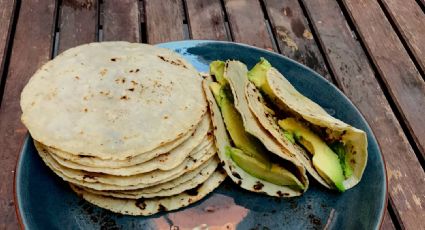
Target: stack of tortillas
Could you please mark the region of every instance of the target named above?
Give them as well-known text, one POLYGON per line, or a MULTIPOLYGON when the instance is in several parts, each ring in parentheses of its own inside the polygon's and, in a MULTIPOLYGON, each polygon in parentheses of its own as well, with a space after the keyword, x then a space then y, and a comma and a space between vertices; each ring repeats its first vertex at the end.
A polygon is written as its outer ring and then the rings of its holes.
POLYGON ((40 68, 30 80, 21 95, 22 121, 29 130, 41 158, 58 176, 70 183, 73 190, 91 203, 118 213, 134 215, 149 215, 164 210, 171 210, 186 206, 202 198, 217 187, 225 178, 225 173, 219 169, 206 100, 202 88, 202 79, 197 71, 190 64, 177 54, 169 50, 148 45, 122 42, 106 42, 83 45, 66 51, 40 68))

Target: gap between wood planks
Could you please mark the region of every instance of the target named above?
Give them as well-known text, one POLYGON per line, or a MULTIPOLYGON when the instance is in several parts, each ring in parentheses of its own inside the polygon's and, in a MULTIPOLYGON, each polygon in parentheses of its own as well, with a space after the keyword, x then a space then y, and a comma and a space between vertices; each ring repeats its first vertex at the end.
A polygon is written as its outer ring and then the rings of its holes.
POLYGON ((401 32, 397 26, 396 26, 395 22, 391 16, 387 8, 382 1, 383 0, 379 0, 377 1, 385 15, 389 22, 390 22, 391 26, 397 35, 397 36, 401 42, 404 48, 407 52, 409 57, 412 61, 422 77, 422 79, 424 79, 425 81, 425 74, 418 61, 410 48, 407 43, 406 39, 402 36, 401 32))
POLYGON ((414 151, 415 154, 420 164, 423 169, 425 168, 425 160, 422 155, 414 139, 412 134, 407 126, 406 122, 403 118, 401 113, 398 109, 394 101, 389 92, 389 90, 384 83, 383 78, 379 73, 377 67, 373 61, 371 56, 367 50, 363 40, 360 37, 359 32, 356 28, 344 5, 341 1, 337 1, 342 13, 346 19, 348 25, 350 29, 354 34, 357 40, 362 47, 374 72, 377 77, 376 78, 387 100, 401 127, 414 151))
POLYGON ((10 24, 8 33, 6 38, 4 54, 3 59, 3 63, 0 63, 0 70, 2 69, 1 67, 3 67, 3 72, 0 72, 0 107, 1 109, 2 100, 7 76, 9 67, 10 59, 12 51, 13 44, 16 27, 17 21, 18 20, 21 3, 21 1, 16 0, 14 3, 13 11, 11 16, 12 20, 10 24))

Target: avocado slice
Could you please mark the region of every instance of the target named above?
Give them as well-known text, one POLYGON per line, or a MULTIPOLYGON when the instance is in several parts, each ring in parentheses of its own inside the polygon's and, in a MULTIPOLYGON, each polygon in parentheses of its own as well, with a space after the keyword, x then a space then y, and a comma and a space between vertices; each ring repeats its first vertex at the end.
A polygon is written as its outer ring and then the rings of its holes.
POLYGON ((267 71, 272 67, 270 63, 265 59, 260 57, 260 61, 248 72, 248 79, 262 92, 266 94, 266 96, 273 100, 276 98, 269 85, 266 78, 267 74, 267 71))
POLYGON ((322 140, 307 127, 302 124, 298 122, 293 118, 286 118, 278 122, 279 126, 288 131, 293 133, 296 141, 307 149, 313 156, 312 161, 315 168, 318 172, 325 180, 334 184, 336 188, 340 191, 345 191, 345 186, 344 188, 343 182, 345 179, 342 167, 338 155, 322 140))
POLYGON ((247 155, 241 150, 237 148, 228 147, 226 150, 226 155, 229 155, 234 162, 245 171, 255 177, 269 182, 277 185, 284 186, 288 186, 294 189, 300 190, 304 190, 304 185, 297 179, 295 175, 290 172, 277 164, 272 163, 271 166, 266 165, 254 158, 247 155))
POLYGON ((225 79, 223 75, 224 75, 225 62, 218 60, 217 60, 210 63, 210 74, 215 76, 215 78, 221 85, 225 85, 227 84, 227 80, 225 79))
POLYGON ((343 143, 338 141, 336 141, 330 145, 330 147, 338 156, 340 160, 340 163, 342 167, 345 178, 347 178, 351 176, 353 172, 349 163, 349 160, 346 153, 346 149, 343 143))
POLYGON ((236 109, 230 96, 231 92, 225 92, 229 90, 229 89, 217 83, 211 83, 210 87, 217 102, 220 108, 223 118, 226 127, 235 146, 240 149, 246 154, 256 159, 261 162, 268 167, 270 167, 270 162, 268 156, 265 154, 267 151, 263 145, 254 137, 245 131, 243 124, 241 115, 239 113, 236 109))

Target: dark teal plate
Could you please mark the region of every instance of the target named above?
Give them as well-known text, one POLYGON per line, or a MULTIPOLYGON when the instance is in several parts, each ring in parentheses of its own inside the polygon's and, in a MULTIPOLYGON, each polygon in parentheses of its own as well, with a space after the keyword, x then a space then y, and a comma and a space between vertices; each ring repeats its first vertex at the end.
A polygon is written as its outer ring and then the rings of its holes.
POLYGON ((251 67, 263 56, 270 61, 272 65, 282 72, 295 87, 305 95, 322 106, 332 115, 356 127, 366 131, 368 135, 368 163, 362 180, 358 185, 342 194, 325 189, 313 181, 308 191, 302 197, 287 199, 278 199, 244 191, 228 180, 211 194, 199 202, 181 210, 163 213, 147 217, 137 217, 118 215, 96 207, 82 200, 69 189, 68 185, 48 169, 37 154, 29 136, 25 142, 16 168, 16 196, 17 212, 24 227, 28 229, 170 229, 170 226, 177 226, 181 229, 191 229, 197 226, 226 227, 241 229, 320 229, 377 229, 382 221, 386 203, 387 184, 384 163, 377 143, 368 124, 353 104, 334 86, 312 70, 283 56, 264 50, 236 43, 207 41, 180 41, 158 45, 178 51, 200 71, 207 71, 209 62, 218 59, 234 59, 242 61, 251 67))

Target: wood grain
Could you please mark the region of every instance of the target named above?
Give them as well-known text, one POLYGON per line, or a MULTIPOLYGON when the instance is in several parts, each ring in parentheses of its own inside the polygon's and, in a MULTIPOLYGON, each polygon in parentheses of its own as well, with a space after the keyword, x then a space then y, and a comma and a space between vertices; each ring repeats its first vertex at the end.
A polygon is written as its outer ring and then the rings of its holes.
POLYGON ((417 158, 393 112, 383 92, 369 63, 364 50, 350 31, 337 3, 332 0, 321 0, 313 1, 303 0, 305 6, 324 50, 332 71, 341 88, 345 93, 361 111, 371 126, 379 143, 386 162, 389 185, 389 194, 392 201, 392 206, 404 226, 409 229, 419 229, 420 224, 417 220, 424 217, 425 199, 425 174, 417 158))
POLYGON ((140 42, 140 22, 139 13, 138 0, 105 0, 103 7, 103 41, 119 41, 140 42))
POLYGON ((263 12, 262 11, 261 6, 258 0, 225 0, 225 8, 227 12, 229 23, 230 30, 234 41, 251 45, 266 49, 273 50, 271 38, 268 34, 263 12))
POLYGON ((406 0, 402 1, 394 0, 381 0, 388 12, 413 54, 415 58, 419 64, 421 69, 425 72, 425 14, 415 0, 406 0))
POLYGON ((179 4, 181 4, 180 0, 145 0, 145 17, 147 33, 147 39, 148 43, 154 44, 164 42, 176 40, 181 40, 184 38, 183 33, 183 20, 182 15, 180 11, 179 4))
POLYGON ((92 42, 96 41, 97 25, 97 1, 89 0, 81 0, 77 1, 73 0, 64 0, 61 7, 60 11, 59 24, 60 33, 59 40, 59 53, 69 48, 74 47, 78 45, 92 42))
POLYGON ((224 40, 228 40, 225 27, 224 20, 224 13, 221 4, 220 0, 186 0, 186 8, 188 20, 189 31, 191 39, 201 39, 224 40))
POLYGON ((298 0, 289 0, 285 1, 277 0, 264 0, 271 26, 276 36, 277 43, 282 54, 311 68, 326 78, 331 81, 331 78, 325 65, 322 55, 319 50, 311 32, 311 30, 300 6, 298 0))
MULTIPOLYGON (((13 20, 16 4, 15 0, 0 0, 0 82, 2 82, 4 73, 5 61, 5 60, 7 53, 9 41, 13 20)), ((1 96, 3 95, 0 95, 0 104, 1 102, 1 96)))
POLYGON ((369 53, 393 99, 409 129, 423 157, 425 157, 425 83, 403 46, 385 15, 379 5, 376 1, 356 0, 345 0, 344 3, 369 53))
POLYGON ((25 128, 20 121, 21 110, 19 104, 20 94, 22 89, 28 80, 38 67, 50 59, 52 51, 53 33, 55 18, 55 0, 46 0, 44 1, 22 1, 18 18, 9 67, 4 92, 2 105, 0 109, 0 173, 0 229, 17 229, 18 226, 15 214, 13 198, 14 173, 14 169, 19 152, 27 132, 25 128))

